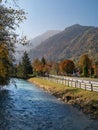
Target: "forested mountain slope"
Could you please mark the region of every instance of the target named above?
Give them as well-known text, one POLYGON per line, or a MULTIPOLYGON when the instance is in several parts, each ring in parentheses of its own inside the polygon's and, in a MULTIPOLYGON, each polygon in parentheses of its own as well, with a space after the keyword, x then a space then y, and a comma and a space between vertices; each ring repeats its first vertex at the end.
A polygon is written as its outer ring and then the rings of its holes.
POLYGON ((22 56, 25 51, 29 52, 33 50, 35 47, 39 45, 47 39, 51 37, 52 36, 53 36, 61 31, 59 30, 50 30, 46 31, 45 33, 43 33, 40 35, 28 41, 28 44, 24 46, 24 45, 21 44, 20 46, 20 44, 16 46, 16 51, 15 56, 17 61, 19 61, 20 60, 22 56))
POLYGON ((32 60, 36 58, 42 58, 43 56, 49 60, 55 61, 59 61, 65 59, 71 58, 73 59, 77 58, 84 53, 87 53, 92 56, 96 56, 98 53, 98 27, 85 26, 81 26, 81 25, 76 24, 67 28, 63 31, 49 38, 43 42, 38 46, 34 49, 29 52, 29 55, 31 59, 32 60))

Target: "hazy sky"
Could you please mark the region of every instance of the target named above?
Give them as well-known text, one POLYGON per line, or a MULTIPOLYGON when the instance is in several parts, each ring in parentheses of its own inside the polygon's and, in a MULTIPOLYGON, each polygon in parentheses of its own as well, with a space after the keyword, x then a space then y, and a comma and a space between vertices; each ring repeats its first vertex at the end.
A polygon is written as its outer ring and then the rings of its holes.
POLYGON ((21 27, 18 31, 20 34, 20 30, 24 34, 28 36, 28 38, 32 38, 48 30, 62 30, 67 27, 74 24, 78 24, 92 26, 98 26, 98 0, 19 0, 18 5, 22 8, 27 12, 28 12, 27 19, 21 26, 21 27))

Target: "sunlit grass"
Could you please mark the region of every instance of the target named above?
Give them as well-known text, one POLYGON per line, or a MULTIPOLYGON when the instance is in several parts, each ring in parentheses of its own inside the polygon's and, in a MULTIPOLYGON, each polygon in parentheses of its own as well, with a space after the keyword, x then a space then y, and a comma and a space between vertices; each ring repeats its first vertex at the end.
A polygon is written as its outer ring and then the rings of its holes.
POLYGON ((55 82, 40 78, 33 78, 29 79, 29 81, 39 83, 37 84, 43 85, 43 88, 47 90, 49 90, 54 93, 60 94, 64 94, 69 93, 74 95, 74 97, 76 97, 80 96, 84 98, 84 99, 93 100, 98 100, 98 92, 85 91, 85 90, 77 88, 65 86, 65 85, 55 83, 55 82))
POLYGON ((33 83, 34 83, 46 91, 50 92, 52 94, 61 100, 63 100, 65 102, 67 101, 68 103, 76 105, 76 103, 79 107, 80 108, 86 113, 89 113, 94 115, 94 118, 98 118, 98 92, 89 91, 78 88, 70 87, 60 84, 58 84, 52 81, 46 80, 48 79, 36 78, 32 78, 28 80, 33 83), (66 100, 67 99, 69 100, 66 100))

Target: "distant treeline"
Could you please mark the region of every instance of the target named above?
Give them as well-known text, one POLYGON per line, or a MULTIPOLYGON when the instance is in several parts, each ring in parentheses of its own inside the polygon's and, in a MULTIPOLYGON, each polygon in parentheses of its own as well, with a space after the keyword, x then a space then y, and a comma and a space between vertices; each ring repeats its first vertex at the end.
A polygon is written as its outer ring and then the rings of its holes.
POLYGON ((78 61, 79 62, 73 62, 72 60, 68 59, 62 60, 64 61, 57 62, 49 61, 51 62, 47 61, 43 56, 42 59, 39 59, 37 58, 32 62, 31 63, 27 53, 25 51, 24 54, 22 58, 21 62, 19 62, 19 64, 15 66, 15 74, 17 77, 24 78, 28 78, 30 76, 48 76, 50 74, 61 75, 70 76, 74 76, 91 77, 98 77, 98 61, 93 61, 93 59, 90 59, 87 54, 83 54, 78 61))

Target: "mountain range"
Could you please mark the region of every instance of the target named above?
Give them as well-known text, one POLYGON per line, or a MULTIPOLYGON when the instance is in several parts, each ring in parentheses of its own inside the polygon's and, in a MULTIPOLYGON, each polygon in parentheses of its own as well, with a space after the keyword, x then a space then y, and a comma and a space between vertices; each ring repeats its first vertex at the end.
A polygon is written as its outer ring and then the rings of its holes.
POLYGON ((31 51, 31 53, 33 49, 39 45, 44 41, 49 38, 60 32, 60 30, 50 30, 46 31, 45 33, 43 33, 40 35, 28 41, 27 40, 28 44, 27 45, 17 44, 16 47, 16 53, 15 54, 16 62, 19 62, 22 56, 24 51, 29 52, 31 51))
POLYGON ((61 31, 54 35, 48 38, 41 41, 39 45, 36 42, 37 46, 36 47, 32 49, 32 47, 28 53, 29 55, 31 60, 34 60, 36 58, 40 58, 44 57, 50 61, 60 61, 66 59, 78 59, 82 54, 87 53, 93 57, 98 56, 98 27, 88 26, 83 26, 78 24, 74 24, 76 25, 73 25, 64 29, 65 30, 61 31))

